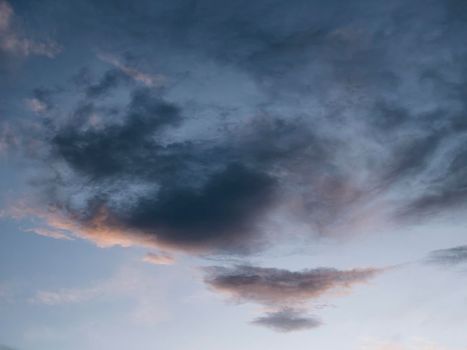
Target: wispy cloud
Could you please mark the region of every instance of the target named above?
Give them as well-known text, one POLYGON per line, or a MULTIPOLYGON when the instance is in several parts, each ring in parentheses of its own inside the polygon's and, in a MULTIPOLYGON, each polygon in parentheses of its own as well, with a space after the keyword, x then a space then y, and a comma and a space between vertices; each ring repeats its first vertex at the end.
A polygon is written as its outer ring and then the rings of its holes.
POLYGON ((18 30, 14 25, 14 11, 10 4, 4 0, 0 0, 0 50, 17 55, 27 56, 32 55, 40 55, 52 58, 62 51, 61 50, 60 46, 56 43, 52 41, 37 41, 26 37, 20 34, 18 30))
POLYGON ((47 305, 51 307, 59 307, 63 305, 79 305, 84 303, 106 301, 112 300, 115 301, 123 300, 130 301, 131 305, 127 316, 130 321, 138 324, 153 325, 168 317, 167 309, 162 301, 165 293, 160 280, 140 269, 130 266, 119 269, 115 274, 108 278, 97 281, 94 283, 84 287, 62 288, 47 290, 39 290, 29 299, 29 303, 47 305))
POLYGON ((148 87, 155 87, 163 85, 167 79, 162 75, 158 75, 146 73, 139 70, 129 65, 124 63, 115 56, 107 53, 99 53, 98 58, 104 62, 112 65, 128 76, 137 81, 148 87))
POLYGON ((42 113, 46 111, 47 109, 47 105, 42 101, 41 101, 37 98, 29 98, 25 100, 25 102, 26 106, 32 111, 36 113, 42 113))
POLYGON ((106 294, 109 290, 107 285, 99 285, 94 287, 89 288, 69 289, 63 289, 52 291, 38 291, 35 295, 30 301, 34 303, 44 304, 49 305, 57 305, 79 303, 91 300, 106 294))
POLYGON ((447 266, 451 265, 456 265, 464 263, 467 263, 467 245, 463 246, 460 246, 444 249, 435 250, 429 253, 426 259, 426 262, 433 264, 443 265, 447 266))
POLYGON ((61 238, 62 234, 69 238, 78 237, 92 241, 99 247, 106 247, 117 246, 126 247, 135 246, 158 247, 157 242, 154 238, 145 236, 115 228, 107 226, 108 213, 105 207, 100 208, 98 215, 85 225, 83 225, 67 216, 58 210, 47 208, 34 207, 21 202, 4 211, 3 215, 14 218, 19 219, 27 217, 33 217, 40 220, 42 225, 26 229, 26 231, 30 231, 53 238, 61 238))
POLYGON ((150 252, 145 255, 142 260, 145 262, 156 265, 170 265, 175 263, 175 259, 171 256, 167 254, 159 253, 154 253, 150 252))
POLYGON ((28 229, 26 231, 34 233, 41 236, 55 239, 64 240, 74 240, 74 238, 65 234, 65 233, 55 230, 38 227, 34 228, 28 229))

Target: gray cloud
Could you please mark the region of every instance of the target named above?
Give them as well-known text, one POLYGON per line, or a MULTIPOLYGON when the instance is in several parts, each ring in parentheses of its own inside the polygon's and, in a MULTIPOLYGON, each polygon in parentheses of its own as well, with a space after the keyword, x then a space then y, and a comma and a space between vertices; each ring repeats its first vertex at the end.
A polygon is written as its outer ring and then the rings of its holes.
POLYGON ((254 267, 254 266, 240 266, 231 268, 221 267, 212 267, 207 269, 208 275, 204 281, 215 290, 222 292, 238 300, 256 302, 268 305, 303 303, 311 299, 317 298, 333 289, 340 288, 349 288, 355 284, 366 282, 383 271, 372 268, 365 269, 339 270, 331 268, 319 268, 294 272, 282 269, 254 267))
POLYGON ((467 246, 460 246, 446 249, 441 249, 430 252, 426 260, 429 263, 448 266, 461 264, 467 262, 467 246))
POLYGON ((315 318, 304 315, 298 311, 291 309, 283 309, 276 312, 272 312, 268 313, 264 316, 256 318, 252 323, 258 325, 270 328, 273 330, 280 332, 287 332, 303 330, 316 328, 322 325, 321 321, 315 318))
POLYGON ((110 92, 111 90, 116 88, 124 78, 121 72, 115 69, 110 70, 106 71, 98 82, 90 84, 86 88, 85 93, 88 98, 96 98, 104 96, 110 92))
POLYGON ((331 268, 319 268, 293 272, 285 269, 267 268, 239 265, 231 268, 217 266, 206 268, 206 274, 205 283, 215 291, 224 294, 237 301, 258 303, 274 309, 274 311, 269 312, 253 321, 254 324, 265 326, 277 331, 286 332, 319 327, 321 323, 318 319, 307 316, 305 311, 295 307, 300 306, 301 308, 309 302, 333 291, 352 288, 355 284, 364 283, 381 273, 384 270, 375 268, 344 270, 339 270, 331 268))
POLYGON ((180 0, 167 3, 140 0, 136 6, 113 1, 69 3, 59 8, 48 1, 29 5, 32 12, 50 19, 45 27, 57 32, 62 42, 70 42, 76 52, 92 51, 93 59, 112 66, 95 79, 82 73, 80 89, 72 103, 35 92, 33 108, 46 111, 57 103, 64 111, 61 116, 44 116, 42 142, 51 151, 45 162, 54 170, 47 187, 50 206, 87 231, 115 231, 131 240, 157 243, 177 249, 232 252, 250 252, 267 243, 268 219, 280 207, 281 215, 306 227, 310 236, 354 232, 373 219, 376 223, 418 221, 454 209, 465 210, 467 162, 464 155, 467 148, 465 115, 466 77, 464 39, 467 30, 454 10, 460 6, 457 2, 390 2, 362 0, 344 4, 340 1, 243 1, 225 5, 212 0, 192 1, 180 0), (182 79, 175 84, 159 89, 156 71, 182 79), (211 77, 228 72, 228 82, 211 77), (90 47, 113 55, 96 54, 90 47), (86 18, 86 25, 77 22, 75 18, 86 18), (124 94, 132 96, 126 106, 124 94))

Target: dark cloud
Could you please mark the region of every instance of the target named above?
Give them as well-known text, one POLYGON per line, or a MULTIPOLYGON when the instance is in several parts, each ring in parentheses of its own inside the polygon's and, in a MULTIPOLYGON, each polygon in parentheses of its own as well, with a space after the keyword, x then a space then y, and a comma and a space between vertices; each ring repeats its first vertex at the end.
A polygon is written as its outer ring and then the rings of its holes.
POLYGON ((86 209, 80 212, 69 208, 66 213, 82 226, 91 231, 100 226, 107 227, 109 231, 127 232, 128 239, 142 237, 149 242, 154 242, 163 247, 197 251, 209 250, 231 252, 247 252, 258 244, 259 233, 255 232, 257 219, 271 202, 274 188, 274 180, 264 174, 247 169, 240 165, 232 164, 219 173, 212 174, 201 188, 194 189, 181 184, 169 185, 159 190, 150 190, 124 206, 114 205, 110 199, 103 197, 94 197, 86 205, 86 209), (105 218, 101 217, 102 210, 106 211, 105 218))
POLYGON ((430 252, 426 260, 429 263, 440 265, 445 265, 445 266, 462 264, 467 262, 467 246, 459 246, 457 247, 437 250, 430 252))
POLYGON ((222 293, 237 301, 258 303, 276 309, 253 321, 253 323, 265 326, 278 331, 285 332, 318 327, 322 323, 317 319, 306 315, 305 311, 299 310, 293 307, 306 305, 307 302, 314 300, 332 291, 351 288, 355 284, 364 283, 381 273, 384 270, 375 268, 344 270, 339 270, 331 268, 318 268, 295 272, 283 269, 239 265, 232 267, 222 267, 218 266, 207 268, 205 281, 214 291, 222 293))
POLYGON ((273 330, 280 332, 287 332, 303 330, 316 328, 322 325, 321 321, 315 318, 304 315, 298 311, 291 309, 285 309, 275 312, 269 312, 264 316, 256 318, 252 323, 258 325, 270 328, 273 330))
POLYGON ((117 69, 112 69, 105 72, 99 81, 95 83, 93 83, 86 87, 85 93, 88 98, 96 98, 104 96, 110 92, 111 90, 116 88, 121 82, 125 80, 125 76, 117 69))
MULTIPOLYGON (((184 119, 178 107, 143 89, 134 93, 120 123, 108 123, 104 120, 102 126, 91 126, 88 119, 96 110, 92 103, 79 106, 72 121, 52 134, 50 159, 52 163, 65 163, 76 175, 73 185, 80 184, 81 197, 83 187, 92 192, 77 206, 70 202, 73 195, 66 187, 53 182, 53 192, 62 191, 62 196, 53 200, 48 192, 49 202, 86 230, 95 230, 98 217, 98 225, 119 232, 126 232, 127 237, 145 237, 145 241, 150 241, 167 247, 190 250, 220 250, 234 252, 246 252, 260 244, 261 233, 257 222, 273 204, 278 185, 274 176, 266 170, 257 169, 239 147, 185 141, 181 142, 163 142, 167 130, 171 128, 175 130, 184 119), (131 194, 129 188, 143 186, 144 191, 131 194), (106 211, 105 219, 100 218, 102 209, 106 211), (119 198, 127 198, 124 203, 119 198)), ((286 145, 279 150, 269 150, 270 154, 283 152, 293 154, 293 146, 286 145)), ((265 158, 258 152, 257 158, 265 158)), ((246 150, 248 156, 256 157, 246 150)))
POLYGON ((197 190, 186 188, 162 189, 156 200, 149 198, 141 200, 131 211, 130 217, 124 222, 131 227, 138 228, 145 232, 156 232, 158 240, 163 243, 192 247, 207 245, 218 246, 233 250, 245 243, 255 230, 254 221, 273 199, 272 195, 274 180, 265 174, 247 169, 240 165, 232 164, 220 173, 212 175, 201 189, 197 190))
POLYGON ((319 268, 294 272, 286 270, 273 268, 265 268, 250 266, 236 266, 232 268, 220 267, 212 267, 207 269, 208 275, 204 281, 215 290, 225 293, 236 299, 256 302, 268 305, 276 305, 305 302, 311 299, 316 298, 335 288, 349 288, 355 284, 365 282, 379 274, 382 270, 370 268, 366 269, 340 270, 329 268, 319 268))
POLYGON ((467 29, 457 20, 455 26, 448 20, 460 5, 455 1, 438 2, 358 1, 244 1, 226 4, 211 0, 162 2, 140 1, 135 5, 120 1, 66 2, 60 7, 47 0, 40 5, 28 4, 29 12, 52 19, 43 26, 58 34, 60 42, 70 42, 70 53, 86 52, 94 58, 80 64, 105 64, 111 67, 96 78, 86 69, 75 78, 80 91, 72 102, 35 93, 36 106, 48 111, 53 104, 63 104, 63 119, 49 116, 42 140, 51 150, 46 160, 63 182, 46 189, 59 194, 49 201, 79 225, 92 229, 103 207, 109 216, 102 224, 125 233, 126 237, 149 237, 174 248, 243 251, 255 250, 267 231, 269 215, 281 205, 281 215, 305 227, 310 236, 334 233, 349 234, 368 221, 419 221, 454 208, 465 211, 467 167, 465 133, 467 53, 462 42, 467 29), (157 90, 157 74, 184 78, 157 90), (77 22, 76 18, 86 18, 86 23, 77 22))
POLYGON ((83 126, 89 125, 89 119, 95 110, 92 104, 82 106, 77 110, 72 124, 58 131, 51 141, 55 154, 65 160, 70 166, 83 175, 95 178, 110 176, 122 176, 129 173, 143 171, 141 168, 150 165, 145 162, 151 152, 160 146, 153 139, 156 133, 165 127, 177 124, 180 120, 180 112, 177 107, 160 99, 149 96, 147 91, 139 91, 134 94, 131 102, 126 112, 126 116, 123 124, 106 125, 102 128, 90 128, 82 131, 83 126))

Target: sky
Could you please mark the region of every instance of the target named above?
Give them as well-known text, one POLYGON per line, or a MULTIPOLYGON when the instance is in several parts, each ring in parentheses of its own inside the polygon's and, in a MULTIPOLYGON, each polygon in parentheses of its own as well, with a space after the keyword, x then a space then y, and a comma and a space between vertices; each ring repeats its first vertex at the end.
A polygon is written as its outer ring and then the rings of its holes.
POLYGON ((0 350, 129 350, 239 350, 288 349, 303 350, 467 350, 467 56, 467 2, 460 0, 289 0, 171 0, 99 0, 0 0, 0 350))

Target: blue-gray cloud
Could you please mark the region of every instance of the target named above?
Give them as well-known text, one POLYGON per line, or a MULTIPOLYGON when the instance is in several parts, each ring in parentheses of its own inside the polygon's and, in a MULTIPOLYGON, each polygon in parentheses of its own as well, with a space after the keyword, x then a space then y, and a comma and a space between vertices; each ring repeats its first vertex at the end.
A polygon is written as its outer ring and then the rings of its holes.
POLYGON ((206 268, 205 283, 215 291, 224 294, 237 301, 258 303, 274 310, 254 320, 254 324, 265 326, 277 331, 286 332, 305 329, 316 328, 322 324, 317 318, 308 316, 303 308, 308 302, 315 300, 329 292, 341 289, 348 289, 357 284, 367 282, 385 270, 375 268, 340 270, 332 268, 318 268, 299 271, 292 271, 281 269, 240 265, 232 267, 223 267, 217 266, 206 268))
POLYGON ((467 180, 466 65, 463 41, 467 28, 458 9, 465 6, 455 1, 412 1, 352 1, 243 1, 227 4, 212 0, 160 2, 143 0, 134 5, 119 1, 65 1, 62 6, 52 6, 53 0, 37 4, 18 1, 15 7, 44 19, 42 30, 57 33, 57 41, 68 43, 74 58, 57 62, 57 69, 75 77, 65 97, 51 88, 31 86, 30 105, 43 115, 35 129, 19 123, 4 135, 4 144, 30 137, 35 142, 24 142, 45 151, 41 154, 48 168, 53 168, 45 192, 49 208, 59 211, 75 224, 95 232, 121 231, 130 241, 134 237, 177 249, 232 252, 250 252, 267 243, 267 216, 280 207, 287 217, 309 227, 310 236, 337 231, 344 233, 378 215, 391 222, 417 221, 455 209, 465 210, 467 180), (162 73, 169 77, 167 85, 159 86, 144 78, 162 73), (228 79, 215 80, 216 73, 227 74, 228 79), (85 25, 75 18, 85 18, 85 25))
POLYGON ((263 316, 259 317, 252 321, 252 323, 258 325, 266 327, 279 332, 287 332, 303 330, 316 328, 322 325, 322 323, 319 319, 312 317, 307 316, 300 312, 296 310, 286 308, 275 312, 270 312, 263 316))
POLYGON ((426 260, 429 263, 440 265, 448 266, 459 265, 457 264, 467 263, 467 246, 459 246, 455 247, 444 249, 435 250, 430 252, 426 260))

